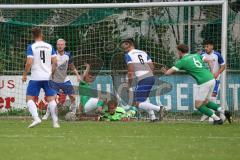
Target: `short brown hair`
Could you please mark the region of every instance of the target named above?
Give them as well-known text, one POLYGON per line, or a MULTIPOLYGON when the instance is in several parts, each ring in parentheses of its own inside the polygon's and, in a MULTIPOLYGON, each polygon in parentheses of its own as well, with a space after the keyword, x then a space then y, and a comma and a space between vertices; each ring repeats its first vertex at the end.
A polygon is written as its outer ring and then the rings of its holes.
POLYGON ((121 44, 125 43, 129 43, 131 46, 135 46, 135 43, 133 38, 126 38, 128 39, 124 39, 121 43, 121 44))
POLYGON ((177 50, 178 50, 182 52, 183 53, 188 53, 189 49, 187 45, 183 44, 179 44, 178 46, 177 44, 177 48, 176 46, 177 50))
POLYGON ((107 106, 113 105, 117 107, 118 104, 116 100, 115 99, 113 100, 108 101, 107 105, 109 105, 107 106))
POLYGON ((37 38, 39 38, 42 34, 42 32, 40 28, 35 27, 35 28, 32 29, 32 35, 34 39, 37 38))

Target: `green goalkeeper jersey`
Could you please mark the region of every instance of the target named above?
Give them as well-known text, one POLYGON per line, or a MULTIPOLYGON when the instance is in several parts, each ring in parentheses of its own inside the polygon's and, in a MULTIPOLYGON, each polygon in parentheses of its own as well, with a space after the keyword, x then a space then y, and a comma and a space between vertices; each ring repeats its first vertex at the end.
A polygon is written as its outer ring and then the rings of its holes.
POLYGON ((179 70, 184 70, 193 77, 196 81, 198 85, 200 85, 213 79, 214 79, 214 77, 212 73, 206 68, 202 59, 202 56, 199 54, 185 54, 182 58, 178 60, 173 68, 174 69, 178 71, 179 70))

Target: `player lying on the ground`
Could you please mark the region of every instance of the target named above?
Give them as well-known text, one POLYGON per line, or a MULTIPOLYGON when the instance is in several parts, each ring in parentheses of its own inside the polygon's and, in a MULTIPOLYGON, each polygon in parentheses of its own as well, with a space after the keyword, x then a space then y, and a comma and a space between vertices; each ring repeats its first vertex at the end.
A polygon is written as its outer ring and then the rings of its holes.
POLYGON ((33 118, 33 122, 29 126, 29 128, 33 127, 41 123, 41 121, 38 115, 38 113, 36 105, 34 102, 34 97, 39 96, 39 94, 41 87, 44 91, 46 96, 47 101, 49 102, 49 106, 53 122, 53 127, 55 128, 59 128, 58 119, 56 111, 56 107, 57 105, 55 101, 56 92, 49 86, 49 81, 52 74, 55 70, 57 65, 56 54, 52 46, 49 44, 43 41, 43 36, 41 31, 39 28, 35 28, 32 30, 32 34, 35 41, 34 43, 28 46, 27 51, 27 59, 24 72, 23 71, 23 75, 22 79, 24 83, 27 79, 27 75, 31 68, 31 80, 30 80, 27 88, 26 99, 28 108, 33 118))
POLYGON ((129 121, 130 119, 135 117, 136 113, 136 109, 135 107, 131 107, 131 108, 127 110, 123 110, 125 109, 119 106, 118 105, 117 101, 113 100, 112 100, 107 103, 107 110, 105 111, 104 109, 103 113, 102 117, 101 115, 99 120, 102 121, 129 121))
MULTIPOLYGON (((74 65, 72 61, 70 52, 67 52, 64 50, 66 46, 66 41, 63 39, 58 39, 57 42, 57 67, 50 82, 50 87, 56 91, 58 94, 61 90, 65 95, 68 95, 70 99, 71 103, 70 108, 72 112, 76 113, 76 108, 77 110, 76 103, 76 97, 73 86, 68 76, 66 75, 69 67, 76 76, 78 81, 80 81, 80 76, 74 65)), ((49 107, 48 107, 45 115, 44 115, 42 119, 46 121, 50 114, 49 107)))
POLYGON ((163 116, 163 106, 157 106, 148 102, 147 99, 155 82, 155 79, 153 74, 154 70, 154 66, 151 59, 147 53, 143 51, 136 49, 135 50, 134 40, 130 38, 125 40, 122 43, 122 47, 126 53, 125 56, 125 60, 127 64, 128 68, 128 84, 129 90, 132 90, 134 78, 138 82, 134 91, 134 96, 133 103, 132 105, 144 110, 148 112, 150 118, 153 122, 157 120, 155 116, 154 110, 160 113, 160 120, 162 120, 163 116))
MULTIPOLYGON (((216 103, 217 101, 217 95, 219 91, 220 80, 220 76, 221 74, 225 69, 225 63, 223 58, 220 53, 214 50, 213 51, 214 47, 213 42, 209 40, 206 40, 204 43, 204 45, 205 51, 200 54, 204 57, 204 59, 209 61, 211 63, 209 63, 211 71, 214 76, 215 80, 215 86, 213 92, 211 96, 211 100, 216 103)), ((203 121, 207 119, 208 117, 205 115, 203 115, 200 121, 203 121)), ((213 121, 213 119, 211 118, 209 118, 209 121, 213 121)))
POLYGON ((214 89, 215 84, 215 80, 213 75, 212 74, 208 69, 204 67, 203 57, 199 54, 188 54, 189 49, 187 48, 189 47, 183 44, 179 44, 177 48, 179 59, 174 66, 170 69, 162 68, 162 72, 166 75, 170 75, 177 71, 182 70, 184 70, 189 74, 196 80, 197 84, 195 99, 195 106, 201 113, 206 115, 209 117, 213 118, 213 124, 221 125, 225 119, 225 116, 228 120, 230 124, 231 122, 231 116, 229 112, 227 111, 223 111, 223 110, 220 106, 215 103, 211 101, 211 96, 214 89), (212 110, 220 112, 221 118, 217 116, 214 112, 210 111, 212 110))
POLYGON ((92 71, 91 73, 90 70, 90 66, 89 64, 85 64, 86 68, 82 76, 82 79, 79 84, 79 94, 80 98, 79 111, 80 113, 84 113, 84 114, 92 111, 96 111, 96 113, 102 113, 103 105, 104 105, 104 101, 99 97, 94 97, 90 95, 95 95, 91 93, 92 91, 90 84, 95 80, 95 78, 92 71))

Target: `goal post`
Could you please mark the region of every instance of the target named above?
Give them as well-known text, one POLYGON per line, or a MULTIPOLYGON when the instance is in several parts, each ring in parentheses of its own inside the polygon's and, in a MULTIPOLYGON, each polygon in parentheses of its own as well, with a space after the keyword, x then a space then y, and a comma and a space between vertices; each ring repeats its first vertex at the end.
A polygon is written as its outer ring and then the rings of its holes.
MULTIPOLYGON (((28 14, 33 14, 38 17, 40 16, 45 17, 43 10, 57 9, 51 13, 46 14, 56 14, 48 21, 44 21, 38 24, 34 23, 29 24, 18 20, 17 14, 15 15, 17 20, 9 25, 20 25, 27 28, 26 32, 32 27, 35 26, 43 27, 47 31, 54 30, 46 38, 51 41, 54 39, 59 38, 59 33, 56 37, 54 34, 60 26, 59 32, 69 33, 68 37, 72 38, 73 36, 75 41, 72 50, 76 49, 74 57, 78 56, 77 53, 80 53, 81 47, 85 47, 88 49, 84 50, 89 56, 90 52, 102 52, 102 58, 106 65, 104 69, 108 70, 110 65, 106 63, 109 59, 110 54, 105 54, 106 50, 102 51, 102 47, 106 47, 105 46, 101 46, 100 42, 96 42, 95 44, 91 44, 91 40, 96 37, 92 36, 99 36, 98 41, 101 41, 105 38, 104 33, 109 34, 108 31, 115 32, 125 32, 125 30, 121 28, 117 30, 108 30, 108 28, 115 27, 114 25, 122 25, 121 23, 135 23, 140 26, 139 33, 148 34, 149 37, 154 37, 155 35, 150 32, 152 26, 156 31, 158 26, 154 25, 150 26, 145 24, 163 23, 160 18, 156 20, 152 20, 155 14, 166 14, 157 11, 153 12, 149 10, 147 13, 143 13, 139 14, 138 12, 134 13, 142 16, 146 16, 146 14, 153 14, 147 17, 151 20, 149 20, 144 17, 130 17, 133 15, 130 15, 127 20, 117 24, 106 24, 104 20, 98 17, 98 13, 102 12, 102 9, 112 9, 110 14, 107 12, 103 14, 105 19, 108 19, 107 15, 111 14, 112 15, 118 14, 119 10, 124 11, 124 10, 133 9, 155 8, 168 7, 195 7, 199 6, 203 7, 220 6, 221 8, 221 29, 221 37, 219 37, 221 44, 221 53, 223 58, 227 63, 227 42, 228 38, 227 34, 228 30, 228 0, 210 0, 206 1, 192 1, 170 2, 144 2, 136 3, 107 3, 85 4, 0 4, 0 25, 5 25, 3 24, 9 21, 5 19, 11 19, 11 11, 16 10, 32 10, 28 14), (74 9, 74 10, 69 17, 74 18, 74 22, 61 24, 59 23, 61 19, 61 15, 65 14, 65 10, 70 15, 69 9, 74 9), (89 16, 82 16, 82 14, 77 15, 79 12, 84 13, 91 9, 100 9, 93 14, 88 21, 89 16), (81 29, 84 29, 84 25, 89 24, 93 24, 98 20, 94 27, 90 27, 86 29, 86 34, 81 33, 81 29), (59 18, 60 20, 55 23, 53 18, 59 18), (70 24, 72 28, 68 28, 67 24, 70 24), (80 26, 83 28, 77 30, 76 28, 80 26), (75 39, 76 34, 81 35, 75 39), (85 43, 83 45, 79 45, 78 43, 85 43), (52 20, 53 20, 53 23, 47 23, 52 20), (149 32, 145 33, 144 28, 149 32), (5 15, 3 11, 8 11, 5 15), (85 42, 81 39, 87 39, 85 42), (89 33, 89 37, 85 36, 89 33), (97 48, 90 48, 94 46, 97 48), (97 20, 93 18, 95 16, 97 20), (37 12, 39 9, 39 13, 37 12), (6 15, 9 13, 10 15, 6 15), (149 27, 148 29, 145 27, 149 27), (77 33, 73 32, 77 31, 77 33)), ((175 43, 183 43, 185 38, 188 39, 187 45, 192 47, 190 40, 193 39, 190 30, 191 29, 192 21, 182 22, 178 22, 186 20, 184 18, 177 20, 178 25, 184 25, 188 30, 187 34, 181 35, 175 35, 178 33, 172 33, 178 38, 175 43)), ((220 98, 221 106, 225 108, 227 105, 226 99, 227 94, 226 81, 226 71, 223 71, 221 78, 221 90, 220 98)), ((166 23, 173 23, 174 19, 179 17, 174 17, 170 20, 161 26, 165 27, 159 29, 159 31, 154 34, 166 34, 158 39, 157 42, 167 40, 171 43, 169 36, 172 36, 167 32, 171 32, 165 26, 169 24, 166 23)), ((168 66, 172 65, 174 60, 168 62, 168 59, 175 58, 173 53, 173 48, 169 49, 172 55, 167 56, 163 54, 155 54, 153 59, 160 63, 169 63, 168 66)), ((119 53, 119 50, 115 50, 120 40, 124 36, 120 36, 112 40, 115 42, 109 43, 107 47, 115 52, 119 53)), ((141 34, 137 39, 139 45, 146 45, 141 49, 146 49, 150 44, 154 38, 152 38, 141 40, 141 34)), ((23 33, 22 36, 26 36, 24 40, 20 38, 21 42, 18 42, 19 48, 22 51, 27 42, 29 42, 29 33, 23 33)), ((150 46, 154 48, 154 52, 162 52, 159 45, 158 47, 155 43, 150 46)), ((23 14, 18 16, 24 16, 20 20, 30 19, 34 19, 34 16, 28 16, 23 14)), ((171 30, 180 32, 179 27, 171 26, 171 30)), ((120 19, 125 17, 128 13, 123 12, 121 16, 116 17, 120 19)), ((187 17, 192 17, 191 13, 187 13, 187 17)), ((162 18, 169 18, 169 14, 168 16, 163 15, 162 18)), ((6 27, 5 30, 11 30, 11 27, 6 27)), ((176 92, 181 92, 181 87, 180 90, 176 89, 176 92)), ((166 11, 167 13, 172 11, 171 9, 166 11)), ((129 32, 124 35, 131 35, 129 32)), ((153 52, 152 48, 148 50, 153 52)), ((203 20, 199 18, 199 22, 203 20)), ((99 56, 97 53, 93 55, 99 56)), ((197 24, 198 22, 192 22, 197 24)), ((167 47, 162 45, 161 47, 167 47)), ((168 99, 167 95, 165 99, 168 99)), ((1 30, 4 32, 4 29, 1 30)), ((5 53, 5 50, 2 52, 5 53)), ((133 30, 137 28, 133 28, 133 30)), ((195 32, 199 34, 201 33, 195 32)), ((11 47, 15 47, 14 45, 11 47)), ((180 102, 176 102, 176 104, 180 102)), ((3 47, 4 45, 0 46, 3 47)), ((1 70, 1 63, 0 68, 1 70)))

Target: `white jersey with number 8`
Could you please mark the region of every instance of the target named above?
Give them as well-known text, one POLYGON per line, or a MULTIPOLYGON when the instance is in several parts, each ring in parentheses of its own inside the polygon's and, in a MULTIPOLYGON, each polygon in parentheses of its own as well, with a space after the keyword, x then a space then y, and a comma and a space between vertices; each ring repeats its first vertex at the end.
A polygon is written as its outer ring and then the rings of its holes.
POLYGON ((29 58, 33 58, 33 63, 31 69, 31 80, 35 80, 40 81, 45 80, 49 80, 52 72, 51 58, 55 56, 57 56, 56 55, 55 51, 51 45, 45 42, 41 41, 36 41, 36 42, 28 46, 27 51, 27 57, 29 58))

